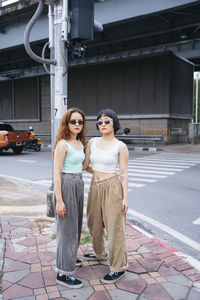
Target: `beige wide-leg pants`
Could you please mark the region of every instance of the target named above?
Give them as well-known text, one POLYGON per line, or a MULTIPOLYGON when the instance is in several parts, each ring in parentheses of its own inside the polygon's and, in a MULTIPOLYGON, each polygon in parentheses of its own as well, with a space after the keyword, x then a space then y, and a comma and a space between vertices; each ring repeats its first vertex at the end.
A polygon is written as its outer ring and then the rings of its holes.
POLYGON ((122 213, 122 202, 123 194, 122 185, 117 175, 116 176, 103 180, 96 182, 92 181, 88 197, 87 213, 87 217, 88 227, 92 236, 93 248, 95 254, 98 259, 102 259, 105 255, 104 236, 104 229, 105 227, 108 236, 109 258, 110 270, 114 272, 120 272, 126 270, 127 266, 126 236, 126 215, 122 213))

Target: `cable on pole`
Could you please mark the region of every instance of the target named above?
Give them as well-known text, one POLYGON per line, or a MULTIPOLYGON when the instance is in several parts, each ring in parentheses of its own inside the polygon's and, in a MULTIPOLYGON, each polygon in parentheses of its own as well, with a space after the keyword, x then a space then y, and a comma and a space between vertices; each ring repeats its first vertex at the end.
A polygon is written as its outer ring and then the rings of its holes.
POLYGON ((51 64, 56 65, 56 63, 57 63, 55 59, 46 59, 39 56, 34 53, 31 48, 30 45, 29 38, 30 40, 30 33, 32 28, 36 21, 40 16, 44 8, 44 0, 40 0, 39 4, 36 11, 33 16, 30 20, 26 27, 24 34, 24 45, 27 52, 30 57, 36 61, 43 64, 47 64, 49 65, 51 64))

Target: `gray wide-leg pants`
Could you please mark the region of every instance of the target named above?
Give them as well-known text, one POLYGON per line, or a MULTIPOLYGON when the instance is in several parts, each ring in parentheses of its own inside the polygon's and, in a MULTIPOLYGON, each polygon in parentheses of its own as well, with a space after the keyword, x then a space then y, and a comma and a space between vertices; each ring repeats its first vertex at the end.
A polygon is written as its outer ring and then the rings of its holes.
POLYGON ((61 184, 62 194, 63 200, 66 206, 66 213, 64 218, 59 217, 56 213, 56 227, 57 231, 56 238, 57 244, 56 263, 56 267, 55 271, 63 275, 70 275, 74 274, 77 256, 77 252, 80 240, 82 225, 83 213, 84 191, 84 183, 82 178, 82 174, 76 173, 61 173, 61 184))

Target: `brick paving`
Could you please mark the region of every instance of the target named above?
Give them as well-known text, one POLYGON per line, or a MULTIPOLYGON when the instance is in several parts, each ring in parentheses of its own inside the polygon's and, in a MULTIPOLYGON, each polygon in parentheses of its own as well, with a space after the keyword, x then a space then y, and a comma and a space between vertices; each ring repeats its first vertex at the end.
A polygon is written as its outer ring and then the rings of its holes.
MULTIPOLYGON (((84 286, 80 289, 71 289, 61 286, 56 283, 56 273, 54 272, 56 252, 56 242, 52 235, 55 230, 55 225, 52 219, 45 219, 14 217, 1 217, 1 245, 4 245, 3 260, 1 257, 1 264, 3 268, 1 279, 1 291, 0 299, 7 300, 7 299, 36 300, 53 299, 102 300, 113 299, 140 300, 200 300, 200 272, 175 254, 169 247, 165 247, 159 243, 155 239, 149 238, 142 233, 138 232, 131 224, 127 224, 127 242, 129 266, 125 276, 118 282, 114 284, 103 284, 101 281, 102 277, 109 271, 108 262, 83 262, 83 266, 76 270, 76 276, 84 281, 84 286)), ((88 252, 91 248, 91 244, 86 244, 79 247, 78 256, 81 260, 84 253, 88 252)))

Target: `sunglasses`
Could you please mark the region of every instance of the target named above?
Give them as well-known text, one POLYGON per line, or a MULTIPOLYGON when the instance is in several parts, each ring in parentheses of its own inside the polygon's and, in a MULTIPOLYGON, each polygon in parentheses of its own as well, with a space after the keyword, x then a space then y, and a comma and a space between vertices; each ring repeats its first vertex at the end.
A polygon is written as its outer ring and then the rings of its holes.
POLYGON ((103 124, 107 125, 111 123, 111 120, 107 120, 103 121, 97 121, 96 124, 100 126, 103 124))
POLYGON ((84 121, 82 120, 77 120, 79 121, 75 120, 70 120, 68 123, 72 125, 76 125, 78 122, 78 125, 84 125, 84 121))

